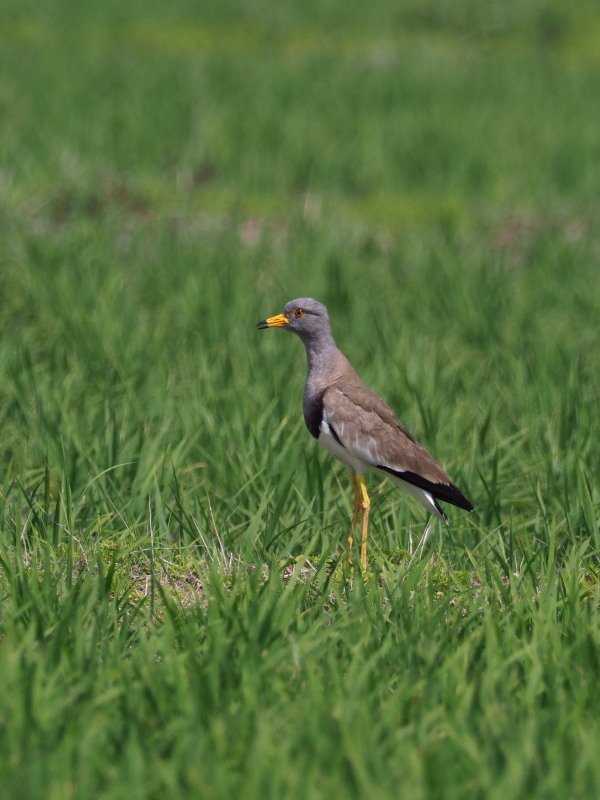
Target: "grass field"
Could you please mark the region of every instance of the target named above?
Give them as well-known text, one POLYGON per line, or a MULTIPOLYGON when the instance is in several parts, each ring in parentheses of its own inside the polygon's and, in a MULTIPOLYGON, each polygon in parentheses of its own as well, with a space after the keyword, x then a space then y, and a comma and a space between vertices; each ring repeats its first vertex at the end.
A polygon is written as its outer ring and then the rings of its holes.
POLYGON ((43 3, 7 0, 0 29, 0 769, 1 800, 193 798, 582 800, 600 796, 600 501, 599 81, 600 9, 590 1, 568 7, 556 0, 372 2, 220 2, 43 3), (306 433, 300 410, 306 359, 299 341, 279 331, 257 332, 255 323, 305 294, 328 304, 336 339, 363 377, 434 454, 477 507, 472 514, 449 508, 450 526, 435 522, 422 548, 425 514, 389 482, 368 481, 373 503, 368 573, 344 562, 344 547, 353 501, 348 475, 306 433))

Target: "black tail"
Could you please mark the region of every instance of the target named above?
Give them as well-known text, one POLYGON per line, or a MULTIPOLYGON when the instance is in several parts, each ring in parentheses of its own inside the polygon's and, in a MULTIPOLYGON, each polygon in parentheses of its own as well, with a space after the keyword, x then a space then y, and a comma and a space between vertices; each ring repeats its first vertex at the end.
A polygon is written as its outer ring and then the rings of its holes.
MULTIPOLYGON (((405 482, 413 485, 430 493, 435 500, 440 500, 451 504, 467 511, 473 511, 473 505, 453 483, 435 483, 430 481, 415 473, 408 471, 396 470, 384 465, 377 464, 375 467, 380 470, 384 471, 405 482)), ((441 509, 439 510, 445 518, 445 515, 441 509)))

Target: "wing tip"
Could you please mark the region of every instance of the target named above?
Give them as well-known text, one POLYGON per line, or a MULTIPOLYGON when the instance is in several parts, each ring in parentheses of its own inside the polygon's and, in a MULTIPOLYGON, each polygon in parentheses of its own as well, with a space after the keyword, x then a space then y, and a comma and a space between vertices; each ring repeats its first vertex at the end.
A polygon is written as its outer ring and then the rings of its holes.
POLYGON ((456 494, 457 498, 460 502, 453 503, 458 507, 463 509, 469 512, 473 511, 474 507, 473 503, 455 486, 452 486, 456 494))
POLYGON ((433 492, 436 499, 442 500, 471 513, 474 507, 470 500, 453 484, 437 484, 440 488, 440 493, 435 495, 435 489, 433 492))
POLYGON ((447 517, 437 502, 439 500, 463 509, 470 512, 474 507, 470 500, 451 482, 441 482, 435 483, 426 479, 417 473, 406 470, 398 470, 382 464, 376 464, 375 468, 390 474, 403 481, 413 485, 429 493, 432 497, 437 510, 443 518, 447 520, 447 517))

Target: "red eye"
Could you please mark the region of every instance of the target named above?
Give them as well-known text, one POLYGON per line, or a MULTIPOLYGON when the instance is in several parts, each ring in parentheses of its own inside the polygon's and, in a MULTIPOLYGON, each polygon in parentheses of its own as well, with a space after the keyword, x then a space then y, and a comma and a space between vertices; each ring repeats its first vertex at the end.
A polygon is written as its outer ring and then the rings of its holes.
POLYGON ((298 308, 296 309, 295 309, 293 313, 296 318, 302 318, 305 314, 304 310, 298 308))

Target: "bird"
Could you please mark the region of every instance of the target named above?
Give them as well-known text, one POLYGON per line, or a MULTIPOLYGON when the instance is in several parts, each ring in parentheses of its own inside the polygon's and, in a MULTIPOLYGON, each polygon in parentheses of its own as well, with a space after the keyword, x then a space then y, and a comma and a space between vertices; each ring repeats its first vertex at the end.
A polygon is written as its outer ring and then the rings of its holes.
POLYGON ((300 298, 288 302, 281 313, 263 320, 256 325, 257 329, 281 328, 299 336, 305 346, 307 358, 307 374, 303 398, 303 412, 306 425, 311 435, 349 470, 354 492, 354 507, 348 542, 348 561, 354 544, 354 535, 359 518, 362 513, 360 565, 364 572, 367 568, 367 543, 371 503, 364 478, 366 471, 372 470, 390 479, 407 493, 415 497, 430 514, 447 522, 447 516, 437 501, 442 501, 468 511, 473 510, 473 505, 454 483, 430 454, 401 423, 388 405, 363 382, 349 361, 337 346, 332 334, 327 306, 311 298, 300 298))

